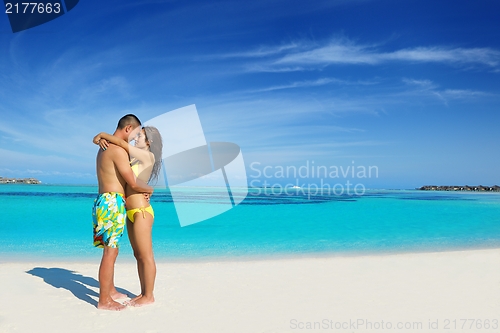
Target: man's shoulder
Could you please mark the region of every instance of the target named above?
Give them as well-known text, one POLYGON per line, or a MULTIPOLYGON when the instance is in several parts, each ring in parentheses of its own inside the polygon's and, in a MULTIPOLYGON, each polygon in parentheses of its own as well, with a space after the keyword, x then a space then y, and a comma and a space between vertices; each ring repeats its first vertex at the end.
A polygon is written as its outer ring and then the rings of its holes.
POLYGON ((110 144, 107 149, 107 153, 108 152, 114 155, 128 155, 126 151, 124 149, 113 144, 110 144))
POLYGON ((117 146, 110 144, 112 145, 109 145, 106 152, 108 153, 110 158, 114 161, 118 161, 123 162, 124 160, 129 161, 129 157, 127 152, 123 149, 117 146))

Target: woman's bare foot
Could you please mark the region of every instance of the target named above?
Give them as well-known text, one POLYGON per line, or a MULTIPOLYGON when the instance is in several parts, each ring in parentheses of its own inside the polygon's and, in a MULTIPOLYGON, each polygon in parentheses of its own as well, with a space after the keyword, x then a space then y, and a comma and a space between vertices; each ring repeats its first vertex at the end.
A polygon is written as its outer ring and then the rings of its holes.
POLYGON ((142 306, 151 304, 155 302, 154 296, 147 297, 142 295, 141 296, 143 297, 138 297, 134 299, 129 302, 130 305, 136 307, 140 307, 142 306))
POLYGON ((132 306, 132 303, 135 302, 141 298, 142 298, 142 294, 140 294, 134 298, 130 300, 125 301, 124 304, 126 304, 128 306, 132 306))
POLYGON ((144 295, 140 294, 139 295, 129 301, 128 303, 134 302, 141 298, 142 298, 142 296, 144 295))
POLYGON ((109 300, 111 301, 103 302, 102 303, 100 302, 98 303, 97 308, 101 310, 120 311, 126 308, 126 306, 117 302, 113 300, 109 300))

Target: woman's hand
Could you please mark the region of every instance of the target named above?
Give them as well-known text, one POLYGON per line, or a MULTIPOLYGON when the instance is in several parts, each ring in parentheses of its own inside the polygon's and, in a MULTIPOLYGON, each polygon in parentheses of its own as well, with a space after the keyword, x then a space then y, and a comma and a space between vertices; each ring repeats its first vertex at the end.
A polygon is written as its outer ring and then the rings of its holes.
POLYGON ((109 142, 106 140, 101 138, 101 133, 100 133, 94 137, 93 142, 95 144, 100 146, 103 151, 107 149, 109 145, 109 142))
POLYGON ((98 145, 101 139, 101 133, 97 134, 93 139, 93 143, 97 145, 98 145))
POLYGON ((100 139, 99 144, 99 145, 104 152, 108 147, 109 145, 109 142, 108 141, 104 139, 100 139))

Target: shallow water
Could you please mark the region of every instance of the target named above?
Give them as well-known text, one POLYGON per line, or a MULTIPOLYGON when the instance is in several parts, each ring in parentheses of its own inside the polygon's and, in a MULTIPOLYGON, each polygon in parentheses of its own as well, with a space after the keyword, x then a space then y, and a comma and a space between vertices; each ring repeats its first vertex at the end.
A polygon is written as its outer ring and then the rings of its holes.
MULTIPOLYGON (((312 195, 302 191, 290 191, 288 195, 274 195, 261 189, 251 189, 249 195, 242 203, 226 213, 196 224, 181 228, 168 190, 157 190, 151 201, 156 215, 153 231, 155 257, 175 260, 206 259, 212 258, 275 257, 294 255, 308 255, 432 251, 477 248, 500 247, 500 193, 429 192, 421 191, 369 190, 361 196, 312 195)), ((92 186, 8 185, 0 185, 0 207, 5 219, 0 225, 0 257, 15 258, 85 259, 101 256, 101 250, 92 247, 92 229, 91 208, 98 189, 92 186)), ((120 257, 132 257, 126 233, 121 240, 120 257)), ((205 189, 204 194, 210 204, 217 204, 217 189, 205 189)), ((195 192, 187 188, 183 200, 190 201, 195 192)))

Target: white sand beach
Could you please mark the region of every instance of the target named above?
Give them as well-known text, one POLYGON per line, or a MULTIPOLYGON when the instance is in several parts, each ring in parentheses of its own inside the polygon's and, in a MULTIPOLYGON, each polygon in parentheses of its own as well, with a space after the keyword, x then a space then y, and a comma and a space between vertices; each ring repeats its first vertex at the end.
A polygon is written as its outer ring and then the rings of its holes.
MULTIPOLYGON (((98 262, 25 262, 0 264, 0 332, 265 332, 387 332, 500 332, 500 249, 451 252, 383 255, 377 256, 305 258, 271 260, 174 263, 159 262, 156 286, 156 304, 141 308, 128 308, 121 312, 96 310, 98 262)), ((134 262, 117 261, 115 285, 136 294, 139 290, 134 262)))

